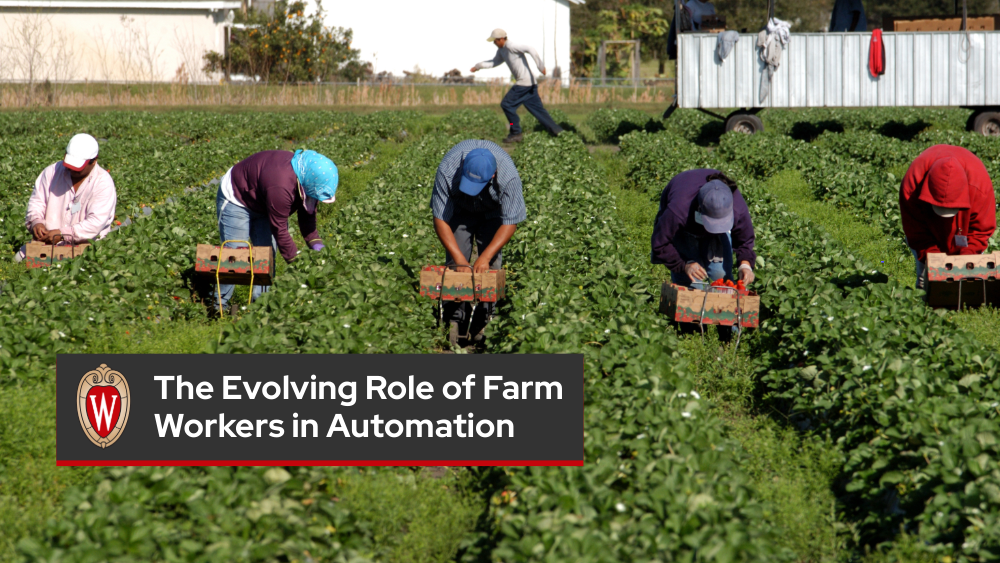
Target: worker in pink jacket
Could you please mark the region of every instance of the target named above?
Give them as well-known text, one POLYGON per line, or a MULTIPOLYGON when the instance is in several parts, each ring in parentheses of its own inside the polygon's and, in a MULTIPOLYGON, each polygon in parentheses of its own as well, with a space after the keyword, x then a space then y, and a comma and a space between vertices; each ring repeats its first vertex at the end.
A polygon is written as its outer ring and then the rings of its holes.
MULTIPOLYGON (((54 163, 43 170, 37 179, 27 207, 26 226, 34 240, 50 244, 75 244, 102 238, 110 232, 116 209, 116 189, 110 174, 97 164, 99 147, 95 138, 87 134, 76 134, 68 143, 64 160, 54 163)), ((26 247, 22 246, 14 260, 24 260, 26 247)))

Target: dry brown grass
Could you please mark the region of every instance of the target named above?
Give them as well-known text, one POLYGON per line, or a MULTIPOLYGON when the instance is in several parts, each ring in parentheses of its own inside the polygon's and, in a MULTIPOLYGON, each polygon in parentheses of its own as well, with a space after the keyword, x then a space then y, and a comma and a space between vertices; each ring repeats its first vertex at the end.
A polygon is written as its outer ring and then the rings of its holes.
MULTIPOLYGON (((96 107, 119 106, 131 107, 168 106, 339 106, 413 107, 420 106, 477 106, 498 104, 509 88, 508 84, 495 82, 485 85, 368 85, 267 85, 119 84, 97 83, 73 84, 0 84, 0 106, 7 108, 42 107, 96 107)), ((673 94, 672 87, 629 86, 601 87, 572 82, 567 88, 554 81, 547 81, 538 88, 545 104, 665 103, 673 94)))

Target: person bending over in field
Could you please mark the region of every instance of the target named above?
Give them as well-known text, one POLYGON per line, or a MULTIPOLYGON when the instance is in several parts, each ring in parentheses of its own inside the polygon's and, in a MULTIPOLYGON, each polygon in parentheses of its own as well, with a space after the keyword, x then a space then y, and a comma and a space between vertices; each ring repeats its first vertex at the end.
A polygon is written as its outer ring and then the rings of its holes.
MULTIPOLYGON (((97 164, 99 148, 97 140, 89 134, 76 134, 67 145, 65 158, 45 168, 38 177, 28 203, 26 217, 26 226, 34 241, 50 244, 66 243, 75 244, 102 238, 110 232, 115 213, 117 200, 115 185, 109 173, 97 164)), ((26 246, 22 246, 14 259, 19 262, 25 258, 26 246)))
MULTIPOLYGON (((318 202, 333 203, 339 179, 337 166, 328 157, 311 150, 284 151, 272 150, 259 152, 241 161, 227 171, 221 181, 216 200, 218 222, 221 241, 229 248, 246 248, 246 243, 225 241, 249 241, 254 247, 272 245, 287 262, 292 262, 299 252, 289 232, 288 219, 296 212, 300 231, 310 250, 319 251, 325 247, 317 232, 316 215, 318 202)), ((224 283, 213 297, 213 304, 224 310, 232 295, 235 286, 224 283)), ((254 285, 251 296, 254 300, 267 290, 267 286, 254 285)))
POLYGON ((664 264, 670 270, 672 283, 689 287, 693 281, 732 279, 734 250, 738 261, 738 278, 747 285, 755 280, 753 268, 756 260, 754 249, 755 235, 748 207, 734 182, 715 169, 694 169, 679 174, 672 178, 662 193, 651 242, 652 264, 664 264))
POLYGON ((487 41, 493 42, 498 49, 493 59, 481 62, 472 67, 471 72, 494 67, 506 63, 516 80, 515 84, 507 93, 500 103, 510 125, 510 131, 504 142, 520 142, 523 138, 517 109, 522 105, 553 135, 557 135, 563 131, 544 108, 537 90, 537 82, 527 63, 526 54, 531 56, 542 75, 547 73, 536 50, 532 47, 508 42, 506 32, 498 28, 493 31, 487 41))
MULTIPOLYGON (((526 209, 522 193, 522 182, 512 159, 498 144, 484 140, 465 140, 457 144, 446 153, 437 170, 431 201, 434 228, 446 252, 446 265, 481 273, 502 267, 502 249, 512 237, 518 224, 526 219, 526 209), (470 265, 473 239, 478 249, 478 257, 474 264, 470 265)), ((468 319, 470 305, 466 303, 446 302, 444 316, 450 323, 450 339, 453 344, 458 344, 459 324, 473 323, 468 332, 473 333, 475 342, 481 342, 487 320, 492 316, 494 303, 481 303, 476 310, 484 313, 476 319, 468 319)))
POLYGON ((948 145, 935 145, 922 152, 911 164, 902 180, 899 198, 901 217, 906 243, 914 256, 918 290, 925 287, 927 253, 941 253, 952 255, 982 254, 986 250, 989 239, 996 228, 996 198, 990 177, 982 161, 965 148, 948 145))

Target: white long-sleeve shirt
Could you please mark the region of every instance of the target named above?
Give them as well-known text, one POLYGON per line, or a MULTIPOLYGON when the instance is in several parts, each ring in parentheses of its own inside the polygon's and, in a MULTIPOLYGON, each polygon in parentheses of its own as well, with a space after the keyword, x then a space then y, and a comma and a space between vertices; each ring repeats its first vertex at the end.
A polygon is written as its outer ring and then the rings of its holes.
POLYGON ((115 213, 117 200, 115 185, 109 173, 97 165, 74 193, 70 171, 59 161, 45 168, 37 179, 28 203, 26 217, 26 227, 30 230, 34 224, 43 223, 48 230, 59 229, 65 241, 73 244, 101 238, 110 232, 115 213), (74 214, 74 202, 80 205, 74 214))
POLYGON ((503 48, 498 49, 495 57, 491 60, 480 62, 475 65, 476 70, 487 69, 506 63, 516 80, 515 86, 532 86, 536 84, 535 78, 529 67, 525 54, 530 55, 534 60, 536 66, 541 72, 546 70, 536 50, 532 47, 513 43, 508 40, 503 48))

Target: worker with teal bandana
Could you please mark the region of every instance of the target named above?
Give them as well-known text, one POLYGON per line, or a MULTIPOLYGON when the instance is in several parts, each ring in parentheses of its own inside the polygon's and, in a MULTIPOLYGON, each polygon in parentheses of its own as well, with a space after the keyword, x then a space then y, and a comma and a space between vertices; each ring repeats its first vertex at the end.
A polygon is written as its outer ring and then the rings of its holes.
MULTIPOLYGON (((338 169, 330 158, 311 150, 284 151, 275 150, 258 152, 235 165, 223 176, 217 195, 217 214, 221 241, 229 248, 247 247, 244 242, 225 242, 230 241, 249 241, 252 246, 272 246, 288 262, 292 262, 299 252, 289 232, 288 221, 292 214, 296 214, 300 231, 310 250, 319 251, 325 247, 316 230, 317 203, 333 203, 339 180, 338 169)), ((224 310, 232 295, 235 286, 226 284, 219 287, 219 295, 213 295, 213 304, 224 310)), ((254 300, 268 290, 267 286, 254 285, 251 296, 254 300)))

